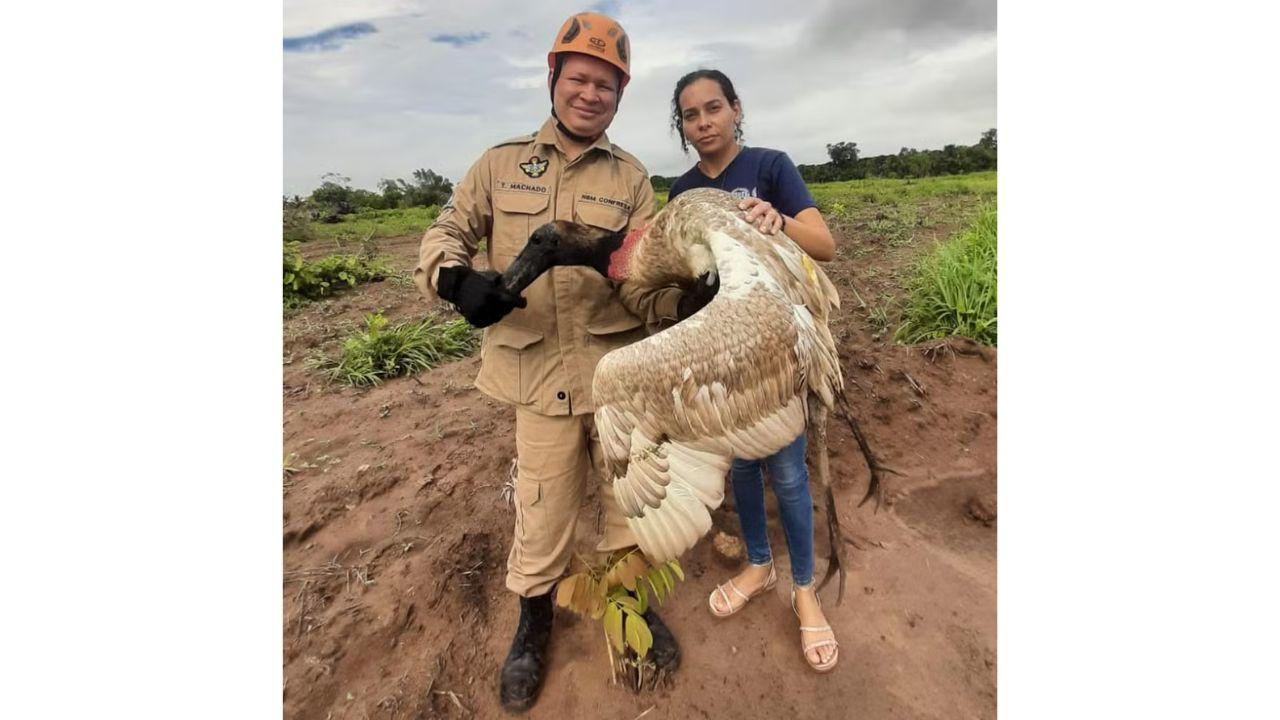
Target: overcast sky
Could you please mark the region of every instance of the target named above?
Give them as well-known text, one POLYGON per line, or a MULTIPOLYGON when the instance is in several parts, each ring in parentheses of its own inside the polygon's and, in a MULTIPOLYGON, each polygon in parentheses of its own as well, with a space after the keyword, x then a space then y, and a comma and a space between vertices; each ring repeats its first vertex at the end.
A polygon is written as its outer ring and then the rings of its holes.
POLYGON ((588 9, 609 14, 621 23, 632 40, 632 77, 608 136, 637 156, 653 175, 679 175, 696 162, 696 154, 684 155, 669 125, 671 95, 678 77, 701 66, 720 69, 732 79, 744 104, 745 143, 784 150, 798 163, 826 162, 825 144, 853 140, 866 156, 897 152, 903 145, 922 149, 977 142, 981 132, 996 125, 995 0, 790 0, 741 0, 733 3, 661 0, 585 2, 481 0, 464 3, 417 0, 284 0, 284 193, 307 195, 330 170, 350 177, 354 186, 375 189, 379 178, 409 177, 415 168, 430 168, 456 181, 486 148, 506 138, 535 131, 550 112, 544 58, 561 23, 571 14, 588 9))

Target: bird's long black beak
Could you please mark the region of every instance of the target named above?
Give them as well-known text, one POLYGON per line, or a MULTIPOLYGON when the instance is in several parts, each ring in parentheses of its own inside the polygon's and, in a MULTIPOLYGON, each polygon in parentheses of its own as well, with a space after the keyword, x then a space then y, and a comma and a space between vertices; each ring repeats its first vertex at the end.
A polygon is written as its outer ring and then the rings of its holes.
POLYGON ((534 231, 526 245, 503 273, 502 283, 505 290, 513 295, 518 296, 544 273, 552 267, 558 264, 559 255, 558 250, 562 240, 553 224, 546 224, 534 231))
POLYGON ((563 221, 555 221, 541 226, 535 230, 522 250, 503 274, 503 287, 512 294, 517 296, 549 269, 556 266, 580 266, 591 267, 607 277, 609 268, 610 255, 622 245, 624 234, 610 232, 596 228, 563 221))

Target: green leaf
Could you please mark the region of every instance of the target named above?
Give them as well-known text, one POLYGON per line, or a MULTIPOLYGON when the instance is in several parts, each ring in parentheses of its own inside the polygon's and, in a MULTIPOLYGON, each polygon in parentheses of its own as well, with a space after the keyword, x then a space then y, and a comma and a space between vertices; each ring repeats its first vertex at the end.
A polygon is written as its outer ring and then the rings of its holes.
POLYGON ((638 600, 636 598, 626 595, 616 598, 615 603, 636 613, 640 613, 638 600))
POLYGON ((674 581, 670 572, 665 565, 658 568, 658 569, 662 579, 666 587, 668 597, 674 589, 674 581))
POLYGON ((648 600, 648 592, 643 584, 644 583, 637 582, 636 587, 636 591, 638 599, 638 611, 642 614, 647 611, 649 605, 648 600))
POLYGON ((605 631, 610 643, 616 652, 620 655, 624 652, 623 637, 623 613, 616 604, 609 603, 604 613, 603 624, 605 631))
POLYGON ((677 560, 672 560, 667 563, 667 566, 671 568, 678 577, 680 581, 684 581, 685 577, 681 567, 677 560))
POLYGON ((633 650, 638 658, 642 659, 646 657, 652 645, 652 634, 645 621, 641 616, 628 612, 626 617, 625 632, 627 645, 633 650))
POLYGON ((660 606, 663 602, 663 584, 656 570, 650 570, 645 577, 653 591, 654 597, 660 606))

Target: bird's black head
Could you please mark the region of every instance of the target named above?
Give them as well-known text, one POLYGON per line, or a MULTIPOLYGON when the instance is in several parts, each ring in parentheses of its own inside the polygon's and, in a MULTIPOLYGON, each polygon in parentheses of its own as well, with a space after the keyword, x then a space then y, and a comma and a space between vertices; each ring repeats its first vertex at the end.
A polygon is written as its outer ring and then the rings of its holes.
POLYGON ((538 227, 530 237, 526 245, 503 274, 503 285, 510 292, 518 295, 551 267, 560 266, 585 266, 594 268, 603 275, 608 276, 611 254, 621 246, 625 235, 565 221, 554 221, 538 227))

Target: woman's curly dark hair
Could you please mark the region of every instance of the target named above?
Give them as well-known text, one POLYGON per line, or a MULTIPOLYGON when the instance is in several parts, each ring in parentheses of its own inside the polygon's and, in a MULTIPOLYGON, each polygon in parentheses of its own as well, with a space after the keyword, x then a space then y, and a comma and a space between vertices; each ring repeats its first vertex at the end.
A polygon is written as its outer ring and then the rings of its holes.
POLYGON ((739 119, 735 126, 735 141, 739 142, 743 139, 742 120, 744 116, 738 96, 729 78, 722 71, 711 69, 700 69, 689 73, 679 79, 676 85, 672 100, 671 127, 679 138, 683 152, 688 153, 687 141, 683 133, 683 120, 679 100, 681 92, 695 81, 702 79, 710 79, 718 83, 731 107, 736 106, 740 112, 739 119))

